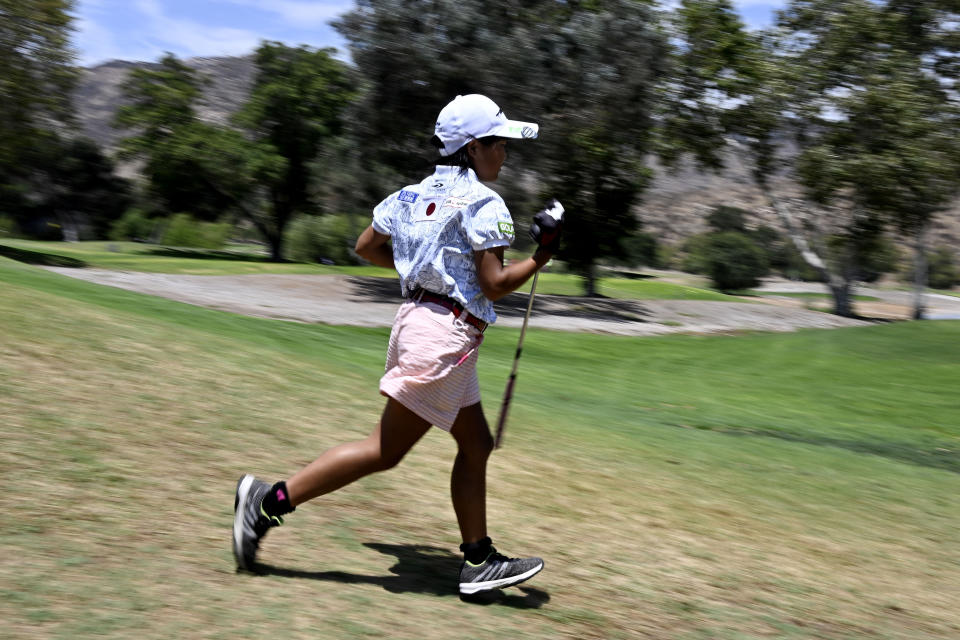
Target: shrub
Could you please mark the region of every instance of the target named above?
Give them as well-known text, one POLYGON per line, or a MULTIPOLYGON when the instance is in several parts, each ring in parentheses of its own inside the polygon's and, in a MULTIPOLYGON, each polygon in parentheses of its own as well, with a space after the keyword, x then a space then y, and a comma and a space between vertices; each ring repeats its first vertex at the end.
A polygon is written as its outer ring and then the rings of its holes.
POLYGON ((884 274, 896 272, 901 260, 901 256, 895 245, 885 237, 881 237, 871 244, 870 250, 860 257, 861 262, 859 273, 859 279, 863 282, 872 283, 880 279, 884 274))
POLYGON ((751 213, 741 208, 725 205, 715 207, 707 217, 707 222, 713 232, 746 232, 745 221, 751 213))
POLYGON ((6 238, 15 237, 17 229, 17 226, 15 222, 12 218, 5 216, 0 216, 0 238, 6 238))
POLYGON ((127 240, 136 241, 148 241, 156 224, 156 222, 149 219, 141 209, 134 207, 126 211, 123 216, 114 222, 109 233, 110 240, 121 241, 127 240))
POLYGON ((717 289, 724 291, 753 288, 759 284, 759 278, 767 274, 768 266, 765 252, 745 234, 732 232, 708 234, 706 247, 708 274, 717 289))
POLYGON ((960 282, 960 272, 957 267, 954 251, 947 247, 940 246, 936 248, 930 255, 928 259, 928 283, 930 287, 940 289, 950 289, 960 282))
POLYGON ((658 243, 655 237, 651 234, 643 232, 637 232, 628 236, 621 241, 624 257, 616 261, 620 265, 628 267, 641 267, 648 266, 657 268, 660 264, 658 257, 658 243))
POLYGON ((185 213, 178 213, 170 218, 163 233, 162 244, 170 246, 208 249, 213 250, 222 249, 230 235, 231 227, 228 223, 202 222, 185 213))
POLYGON ((360 262, 352 252, 357 237, 353 231, 349 216, 339 215, 311 216, 305 215, 295 218, 289 225, 285 233, 285 258, 299 262, 346 264, 356 264, 360 262))
POLYGON ((679 247, 664 243, 657 243, 656 260, 655 264, 650 266, 656 266, 657 268, 670 269, 679 267, 678 263, 679 259, 680 251, 679 247))
POLYGON ((713 233, 706 233, 692 236, 686 239, 681 247, 682 255, 680 262, 680 268, 687 273, 700 274, 707 274, 709 271, 709 240, 713 233))

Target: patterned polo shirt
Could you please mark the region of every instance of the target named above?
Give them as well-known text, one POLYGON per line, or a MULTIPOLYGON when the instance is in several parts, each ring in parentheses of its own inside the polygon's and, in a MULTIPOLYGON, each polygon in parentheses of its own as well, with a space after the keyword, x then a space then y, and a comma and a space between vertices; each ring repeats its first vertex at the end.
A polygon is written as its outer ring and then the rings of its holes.
POLYGON ((483 295, 477 276, 473 252, 500 246, 508 247, 514 239, 513 221, 502 197, 479 181, 473 169, 462 171, 459 167, 439 166, 433 174, 418 184, 408 186, 384 199, 373 211, 373 227, 377 232, 391 236, 395 265, 400 277, 402 293, 406 298, 420 287, 435 293, 448 296, 459 302, 473 315, 489 323, 495 322, 496 318, 492 302, 483 295))

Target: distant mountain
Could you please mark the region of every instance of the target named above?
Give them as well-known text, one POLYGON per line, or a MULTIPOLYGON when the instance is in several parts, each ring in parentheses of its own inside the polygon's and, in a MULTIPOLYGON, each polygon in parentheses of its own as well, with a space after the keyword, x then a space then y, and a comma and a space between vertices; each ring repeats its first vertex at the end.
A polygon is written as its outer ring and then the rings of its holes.
MULTIPOLYGON (((672 173, 655 166, 656 178, 636 209, 645 229, 663 242, 676 245, 689 236, 706 230, 704 218, 714 207, 721 205, 736 206, 755 213, 753 220, 779 229, 781 225, 753 183, 744 155, 733 148, 726 153, 724 170, 717 173, 706 173, 688 165, 672 173)), ((83 134, 111 151, 125 134, 112 126, 113 118, 122 101, 120 87, 134 68, 158 68, 156 63, 112 61, 84 70, 75 95, 75 104, 83 134)), ((225 124, 245 101, 254 80, 255 70, 254 58, 250 56, 195 58, 184 61, 210 80, 197 111, 201 119, 214 123, 225 124)), ((946 244, 960 250, 960 205, 940 216, 932 237, 933 244, 946 244)), ((783 177, 777 184, 777 192, 800 207, 799 189, 783 177)))
MULTIPOLYGON (((155 63, 130 62, 115 60, 83 70, 74 98, 79 121, 84 134, 108 149, 112 149, 126 133, 113 127, 113 119, 122 102, 121 86, 134 68, 156 69, 160 66, 155 63)), ((246 99, 254 80, 255 66, 252 56, 236 57, 193 58, 184 61, 211 82, 204 92, 198 111, 199 118, 213 123, 224 124, 246 99)))

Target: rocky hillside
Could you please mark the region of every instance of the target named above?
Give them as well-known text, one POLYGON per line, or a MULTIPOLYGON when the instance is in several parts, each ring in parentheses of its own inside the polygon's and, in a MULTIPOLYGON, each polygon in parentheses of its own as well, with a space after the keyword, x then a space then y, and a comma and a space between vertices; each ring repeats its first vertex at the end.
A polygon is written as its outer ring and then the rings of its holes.
MULTIPOLYGON (((84 69, 75 94, 75 103, 83 134, 111 150, 125 133, 113 127, 112 121, 118 108, 123 102, 121 86, 134 68, 159 68, 155 63, 134 63, 123 61, 111 61, 88 69, 84 69)), ((196 58, 185 61, 209 81, 198 110, 200 118, 215 123, 224 124, 246 98, 253 82, 255 69, 252 56, 238 57, 196 58)))
MULTIPOLYGON (((687 237, 705 230, 704 217, 714 207, 720 205, 736 206, 754 212, 756 222, 779 228, 780 224, 753 183, 744 157, 734 149, 727 153, 725 170, 717 174, 701 172, 688 165, 675 172, 657 171, 657 177, 638 207, 638 213, 646 230, 656 235, 660 241, 675 245, 687 237)), ((120 88, 132 69, 139 67, 152 68, 155 64, 113 61, 84 70, 74 99, 83 133, 110 150, 124 134, 112 126, 113 117, 122 100, 120 88)), ((252 56, 237 57, 194 58, 186 61, 210 81, 199 109, 201 119, 216 123, 225 123, 246 98, 253 81, 255 70, 252 56)), ((960 205, 951 211, 941 215, 932 239, 934 244, 946 244, 960 250, 960 205)), ((784 178, 777 185, 778 193, 787 198, 798 196, 798 189, 784 178)))

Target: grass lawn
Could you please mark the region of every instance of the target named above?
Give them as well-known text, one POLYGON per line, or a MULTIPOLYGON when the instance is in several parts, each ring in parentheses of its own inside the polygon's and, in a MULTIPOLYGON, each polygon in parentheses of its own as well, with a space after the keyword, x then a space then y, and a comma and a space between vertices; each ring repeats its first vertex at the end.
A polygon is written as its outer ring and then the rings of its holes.
POLYGON ((391 275, 390 271, 374 267, 334 267, 315 264, 270 262, 267 255, 250 246, 233 245, 228 250, 216 251, 177 248, 129 242, 110 242, 98 241, 69 243, 6 239, 0 242, 0 255, 30 263, 56 266, 199 275, 239 275, 255 273, 298 274, 321 274, 344 273, 352 275, 391 275))
MULTIPOLYGON (((260 273, 321 275, 334 274, 396 278, 395 271, 372 266, 332 266, 298 263, 272 263, 249 247, 234 246, 225 251, 213 251, 181 249, 127 242, 84 242, 72 243, 6 239, 0 242, 0 255, 29 263, 64 267, 91 268, 197 275, 238 275, 260 273)), ((611 298, 634 299, 679 299, 737 301, 736 298, 708 290, 647 279, 600 278, 597 283, 600 294, 611 298)), ((538 284, 538 294, 582 295, 583 287, 580 278, 571 274, 543 273, 538 284)), ((511 252, 517 259, 522 254, 511 252)), ((528 284, 523 290, 530 291, 528 284)))
MULTIPOLYGON (((506 553, 543 555, 547 569, 532 581, 478 605, 455 596, 457 531, 447 488, 454 443, 438 429, 428 434, 401 466, 303 506, 264 541, 261 556, 272 568, 266 576, 235 575, 229 544, 234 483, 247 470, 271 480, 287 476, 327 447, 367 434, 383 406, 376 391, 389 331, 292 323, 242 317, 81 282, 0 257, 0 480, 4 561, 0 566, 0 615, 8 638, 237 638, 629 638, 944 639, 960 637, 960 423, 960 322, 912 322, 842 330, 712 337, 625 338, 529 331, 504 447, 491 457, 489 513, 494 540, 506 553)), ((489 419, 495 418, 518 332, 494 327, 484 344, 479 371, 489 419)))

